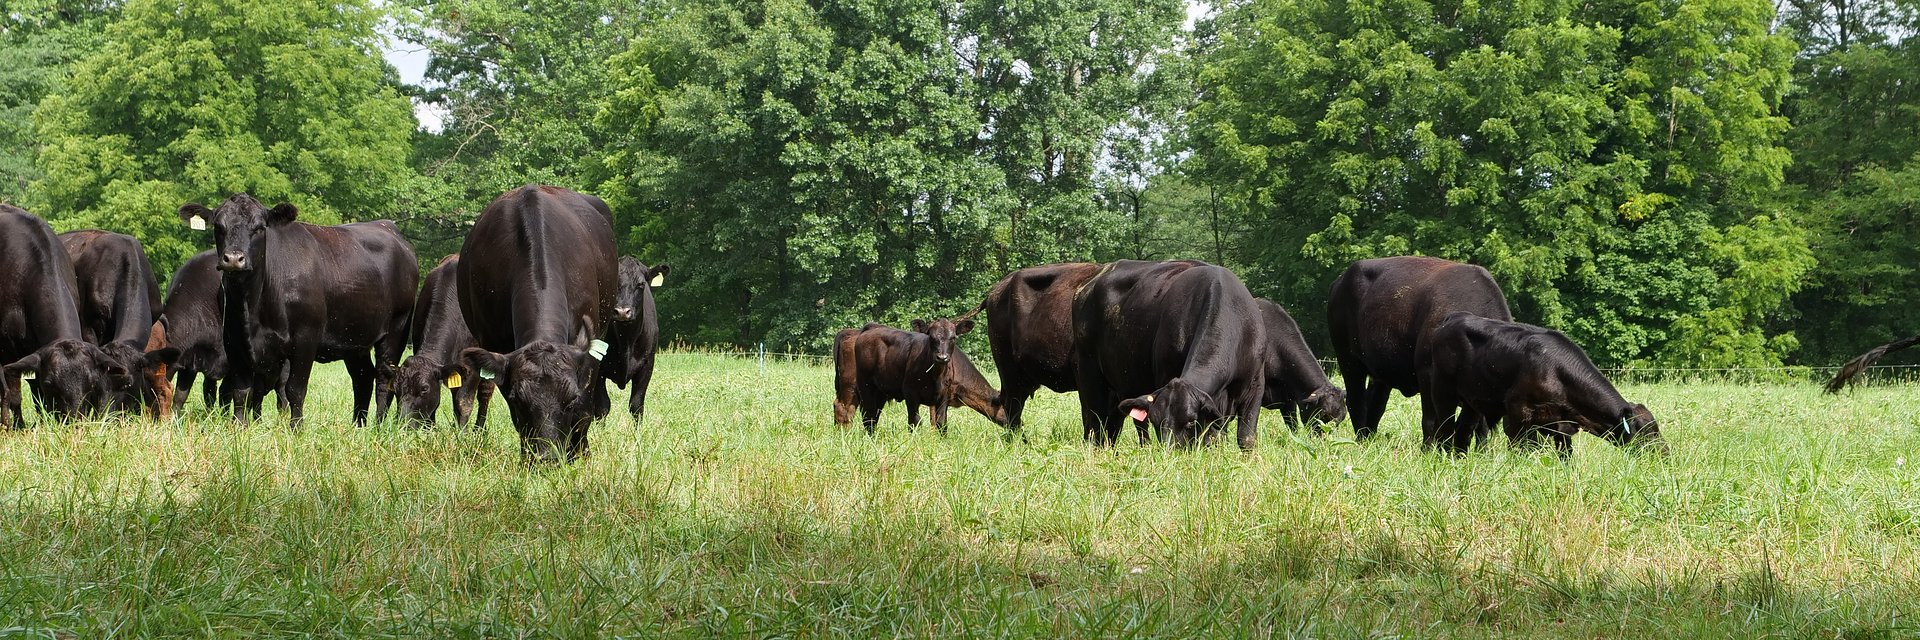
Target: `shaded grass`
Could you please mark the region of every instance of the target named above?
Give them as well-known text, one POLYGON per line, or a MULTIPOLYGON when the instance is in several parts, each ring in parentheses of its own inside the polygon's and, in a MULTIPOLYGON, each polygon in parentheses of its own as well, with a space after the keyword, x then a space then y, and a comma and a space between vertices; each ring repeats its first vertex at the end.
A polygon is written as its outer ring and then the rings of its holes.
POLYGON ((959 411, 951 437, 904 430, 904 412, 890 406, 877 438, 831 425, 829 369, 798 364, 681 353, 664 357, 643 424, 618 415, 594 428, 592 458, 564 468, 523 468, 501 403, 487 433, 351 426, 344 376, 329 366, 302 432, 194 415, 169 426, 122 422, 51 426, 0 435, 0 634, 35 637, 260 636, 554 637, 768 635, 1456 637, 1913 637, 1920 502, 1914 389, 1893 386, 1824 397, 1815 386, 1652 385, 1624 389, 1653 408, 1674 448, 1671 458, 1635 457, 1583 436, 1571 461, 1501 446, 1455 459, 1418 450, 1415 403, 1396 398, 1379 441, 1363 445, 1291 435, 1271 422, 1256 453, 1126 446, 1107 452, 1082 445, 1074 396, 1043 393, 1030 408, 1030 445, 1007 445, 983 417, 959 411))

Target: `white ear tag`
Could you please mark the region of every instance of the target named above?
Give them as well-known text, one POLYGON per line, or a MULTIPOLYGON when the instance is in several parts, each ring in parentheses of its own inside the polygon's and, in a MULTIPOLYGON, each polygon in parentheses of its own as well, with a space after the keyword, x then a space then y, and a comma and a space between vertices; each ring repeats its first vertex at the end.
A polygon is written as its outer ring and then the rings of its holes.
POLYGON ((205 219, 198 215, 189 217, 188 224, 191 230, 205 230, 207 227, 205 219))
POLYGON ((589 355, 596 360, 603 360, 607 353, 609 348, 609 344, 601 340, 596 339, 591 342, 588 351, 589 355))
POLYGON ((664 279, 664 274, 654 274, 650 280, 649 285, 653 287, 658 287, 663 285, 664 279))

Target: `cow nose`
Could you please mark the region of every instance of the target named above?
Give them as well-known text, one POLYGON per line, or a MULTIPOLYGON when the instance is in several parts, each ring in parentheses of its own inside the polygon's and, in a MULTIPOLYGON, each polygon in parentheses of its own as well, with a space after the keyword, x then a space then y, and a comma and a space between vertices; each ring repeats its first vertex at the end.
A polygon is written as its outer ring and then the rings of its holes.
POLYGON ((617 319, 621 321, 627 321, 633 319, 633 311, 631 307, 620 307, 615 309, 617 319))
POLYGON ((950 361, 950 354, 936 354, 935 357, 937 361, 942 363, 950 361))
POLYGON ((240 252, 227 252, 222 255, 222 259, 219 265, 219 269, 223 271, 242 271, 249 270, 250 266, 247 258, 245 254, 240 252))

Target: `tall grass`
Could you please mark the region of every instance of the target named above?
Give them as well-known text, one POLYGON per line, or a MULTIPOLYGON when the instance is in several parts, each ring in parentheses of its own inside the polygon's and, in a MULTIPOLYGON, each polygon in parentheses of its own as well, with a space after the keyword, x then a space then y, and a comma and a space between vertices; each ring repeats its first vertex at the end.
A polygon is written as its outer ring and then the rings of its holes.
POLYGON ((985 418, 959 410, 950 437, 906 430, 899 406, 889 407, 877 438, 831 425, 829 368, 682 353, 665 355, 642 424, 618 414, 593 429, 591 458, 563 468, 522 467, 503 402, 486 433, 352 426, 345 375, 328 366, 299 433, 269 419, 248 428, 200 414, 166 426, 133 422, 50 425, 0 435, 0 637, 280 637, 935 636, 1632 637, 1913 637, 1920 553, 1920 394, 1912 387, 1876 387, 1825 397, 1816 386, 1653 385, 1622 389, 1655 410, 1674 449, 1670 458, 1634 457, 1583 435, 1571 460, 1501 446, 1455 459, 1419 450, 1414 402, 1396 398, 1379 441, 1364 445, 1293 435, 1271 420, 1253 454, 1222 447, 1185 452, 1130 445, 1102 451, 1081 444, 1075 397, 1044 392, 1030 408, 1029 444, 1007 444, 985 418))

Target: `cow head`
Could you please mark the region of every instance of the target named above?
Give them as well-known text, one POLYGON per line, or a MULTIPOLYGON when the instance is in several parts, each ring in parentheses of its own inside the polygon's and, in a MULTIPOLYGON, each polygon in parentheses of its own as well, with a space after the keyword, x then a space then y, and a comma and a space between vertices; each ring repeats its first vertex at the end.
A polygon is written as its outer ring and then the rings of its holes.
POLYGON ((289 203, 282 203, 269 210, 247 193, 232 195, 212 211, 198 203, 190 203, 182 206, 178 212, 183 221, 198 217, 210 222, 215 233, 215 248, 219 270, 227 272, 250 272, 257 266, 257 259, 262 254, 267 228, 294 222, 297 216, 297 209, 289 203))
POLYGON ((500 354, 476 347, 463 350, 458 371, 465 378, 494 376, 497 387, 505 395, 514 424, 521 437, 523 455, 540 462, 561 461, 574 452, 568 449, 586 430, 591 420, 605 415, 611 409, 603 389, 597 394, 593 386, 599 382, 599 364, 585 348, 540 341, 531 343, 509 354, 500 354))
POLYGON ((619 287, 616 293, 613 321, 626 322, 636 320, 643 311, 643 303, 654 277, 664 277, 669 271, 669 265, 663 264, 648 267, 636 259, 629 256, 622 256, 618 264, 619 287))
POLYGON ((0 368, 0 381, 6 388, 9 403, 17 403, 21 400, 20 381, 31 374, 37 403, 51 416, 59 420, 98 415, 108 409, 117 385, 130 385, 131 371, 118 361, 109 357, 97 346, 80 340, 67 339, 54 342, 19 360, 0 368))
POLYGON ((441 389, 443 385, 451 385, 456 376, 464 384, 478 383, 478 379, 468 383, 466 374, 461 372, 458 364, 445 364, 432 357, 419 354, 414 354, 408 358, 391 374, 394 391, 398 399, 401 417, 419 426, 430 426, 435 418, 443 395, 441 389))
POLYGON ((1658 422, 1644 404, 1634 403, 1619 413, 1602 433, 1603 437, 1617 446, 1643 448, 1651 449, 1662 454, 1668 453, 1668 447, 1661 435, 1658 422))
POLYGON ((180 353, 179 349, 164 347, 149 351, 121 342, 112 342, 99 347, 101 354, 114 365, 105 370, 128 372, 124 374, 109 374, 107 379, 111 396, 109 402, 115 410, 134 411, 147 398, 158 398, 162 393, 170 395, 171 391, 162 374, 165 367, 176 361, 180 353))
POLYGON ((1346 395, 1342 389, 1327 384, 1315 390, 1304 399, 1301 404, 1302 419, 1317 419, 1329 424, 1338 423, 1345 419, 1347 410, 1346 395))
POLYGON ((1197 433, 1197 428, 1219 422, 1224 416, 1217 406, 1214 397, 1181 378, 1174 378, 1154 393, 1121 401, 1119 410, 1137 421, 1144 421, 1156 426, 1164 433, 1172 433, 1183 439, 1197 433))
POLYGON ((971 331, 975 322, 969 318, 957 321, 946 319, 938 319, 931 321, 916 319, 911 322, 915 332, 927 335, 932 339, 933 350, 932 355, 936 362, 943 364, 950 361, 954 351, 956 338, 971 331))

